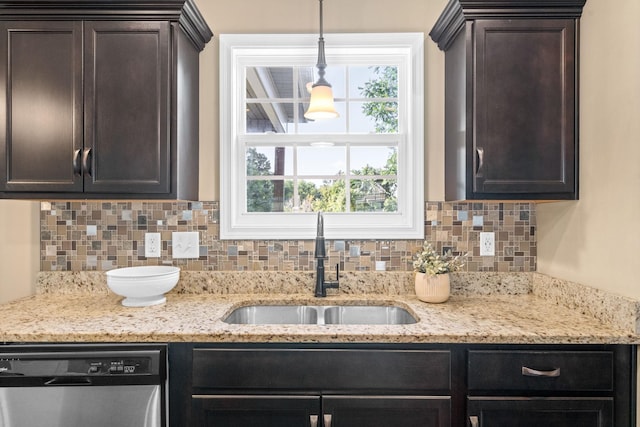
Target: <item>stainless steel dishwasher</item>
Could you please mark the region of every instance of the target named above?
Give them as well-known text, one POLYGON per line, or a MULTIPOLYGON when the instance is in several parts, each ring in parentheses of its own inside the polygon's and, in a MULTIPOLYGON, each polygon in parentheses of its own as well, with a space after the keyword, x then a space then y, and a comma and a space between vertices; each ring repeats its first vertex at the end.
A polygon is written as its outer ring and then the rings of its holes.
POLYGON ((0 345, 0 427, 164 427, 166 423, 166 347, 157 345, 0 345))

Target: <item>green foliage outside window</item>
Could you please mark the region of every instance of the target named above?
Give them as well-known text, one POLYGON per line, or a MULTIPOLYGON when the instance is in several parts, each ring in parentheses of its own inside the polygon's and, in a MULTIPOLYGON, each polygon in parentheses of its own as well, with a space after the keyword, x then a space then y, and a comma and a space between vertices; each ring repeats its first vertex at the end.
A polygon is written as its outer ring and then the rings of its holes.
MULTIPOLYGON (((365 83, 363 87, 358 88, 363 96, 367 98, 397 98, 398 94, 398 88, 397 67, 378 67, 373 67, 373 71, 379 77, 365 83)), ((376 132, 381 133, 396 133, 398 130, 398 115, 397 104, 394 102, 370 102, 363 105, 362 110, 365 115, 374 119, 376 132)))
MULTIPOLYGON (((394 147, 389 154, 384 167, 377 168, 367 165, 360 169, 351 171, 350 189, 350 211, 371 212, 377 211, 397 212, 397 180, 397 151, 394 147), (392 176, 392 179, 372 179, 371 176, 392 176)), ((306 181, 298 181, 299 209, 307 211, 345 212, 347 195, 344 178, 344 172, 340 171, 336 180, 325 180, 319 188, 314 183, 306 181)), ((294 182, 290 180, 284 182, 284 204, 274 200, 274 180, 248 180, 247 185, 247 212, 273 212, 276 205, 283 207, 285 211, 293 211, 294 182)), ((398 84, 397 67, 374 67, 373 72, 378 77, 364 83, 364 87, 359 87, 362 96, 368 98, 397 98, 398 84)), ((364 114, 374 120, 376 133, 394 133, 398 131, 398 114, 396 102, 372 102, 363 103, 362 109, 364 114)), ((264 154, 260 153, 254 148, 248 148, 246 158, 247 176, 267 176, 272 174, 270 161, 264 154)))

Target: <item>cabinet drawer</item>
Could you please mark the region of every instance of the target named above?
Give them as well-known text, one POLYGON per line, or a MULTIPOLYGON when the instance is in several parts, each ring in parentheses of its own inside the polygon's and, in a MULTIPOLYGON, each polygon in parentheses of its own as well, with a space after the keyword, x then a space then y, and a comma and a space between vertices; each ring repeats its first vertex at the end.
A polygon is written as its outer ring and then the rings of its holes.
POLYGON ((448 392, 451 387, 451 361, 450 352, 446 350, 423 351, 403 350, 393 350, 281 349, 193 349, 193 389, 262 390, 291 390, 302 391, 345 390, 388 391, 436 391, 448 392))
POLYGON ((614 354, 609 351, 488 351, 473 350, 468 352, 468 384, 469 390, 483 390, 584 391, 600 391, 609 392, 613 390, 614 380, 614 354))

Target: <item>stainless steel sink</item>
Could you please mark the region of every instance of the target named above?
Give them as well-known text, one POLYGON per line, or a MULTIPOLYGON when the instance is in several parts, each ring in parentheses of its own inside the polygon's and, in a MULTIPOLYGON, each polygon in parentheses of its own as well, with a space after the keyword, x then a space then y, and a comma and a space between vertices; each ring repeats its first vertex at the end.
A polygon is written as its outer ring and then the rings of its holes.
POLYGON ((362 305, 346 306, 284 305, 253 305, 237 308, 222 321, 233 324, 256 324, 260 325, 271 324, 318 324, 322 325, 341 324, 360 324, 393 325, 412 324, 417 322, 416 318, 404 308, 392 306, 362 305))
POLYGON ((365 324, 388 325, 411 324, 418 322, 408 311, 403 308, 391 306, 333 306, 327 307, 324 311, 324 320, 325 324, 365 324))
POLYGON ((223 320, 227 323, 240 324, 317 324, 318 313, 314 306, 298 305, 254 305, 252 306, 245 306, 234 310, 228 317, 223 320))

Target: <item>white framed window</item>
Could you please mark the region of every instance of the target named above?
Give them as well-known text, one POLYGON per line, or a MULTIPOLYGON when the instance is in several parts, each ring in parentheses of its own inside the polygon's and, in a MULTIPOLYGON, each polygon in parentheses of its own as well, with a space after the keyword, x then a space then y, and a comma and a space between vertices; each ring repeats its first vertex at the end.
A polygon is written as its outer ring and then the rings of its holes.
POLYGON ((423 47, 424 35, 420 33, 386 33, 382 34, 325 34, 327 68, 325 77, 333 88, 336 108, 340 118, 311 121, 303 117, 309 101, 308 83, 316 81, 317 35, 281 34, 220 34, 220 238, 240 240, 285 239, 312 239, 315 235, 316 211, 324 211, 325 237, 332 239, 415 239, 424 237, 424 197, 423 146, 424 142, 423 47))

